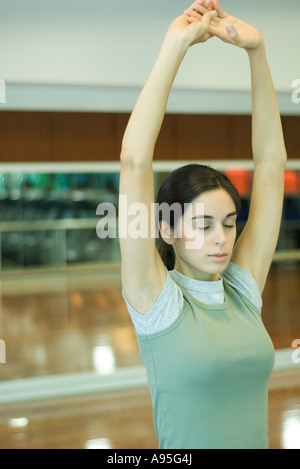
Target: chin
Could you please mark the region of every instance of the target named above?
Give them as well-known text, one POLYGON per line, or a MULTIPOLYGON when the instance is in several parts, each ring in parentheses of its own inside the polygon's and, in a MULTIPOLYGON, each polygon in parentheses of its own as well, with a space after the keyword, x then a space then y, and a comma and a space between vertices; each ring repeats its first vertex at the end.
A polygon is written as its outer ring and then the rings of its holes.
POLYGON ((208 273, 213 273, 217 274, 218 273, 220 274, 224 272, 227 268, 230 262, 230 259, 227 259, 226 262, 219 263, 217 264, 213 264, 209 265, 208 269, 208 273))

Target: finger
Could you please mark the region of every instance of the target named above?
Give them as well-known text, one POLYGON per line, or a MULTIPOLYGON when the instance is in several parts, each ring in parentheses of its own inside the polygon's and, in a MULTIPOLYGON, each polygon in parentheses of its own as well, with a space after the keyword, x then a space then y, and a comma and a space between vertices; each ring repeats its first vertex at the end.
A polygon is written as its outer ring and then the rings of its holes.
POLYGON ((196 18, 192 16, 189 16, 188 18, 188 22, 192 24, 193 23, 199 23, 199 20, 196 18))
POLYGON ((214 4, 217 3, 218 5, 219 0, 196 0, 196 3, 198 3, 202 5, 207 9, 209 10, 213 10, 215 8, 214 4))
POLYGON ((219 21, 216 10, 208 10, 196 2, 195 3, 193 6, 194 11, 197 10, 202 16, 206 14, 207 13, 213 13, 213 14, 214 15, 210 18, 217 21, 219 21), (216 12, 214 13, 212 12, 216 12))
POLYGON ((234 43, 235 44, 241 47, 245 46, 244 45, 243 41, 241 41, 240 37, 237 31, 234 26, 233 26, 229 24, 229 25, 226 26, 226 29, 229 37, 234 43))
MULTIPOLYGON (((214 15, 212 11, 208 11, 200 20, 198 19, 194 16, 189 16, 188 18, 189 24, 196 23, 203 25, 203 24, 208 27, 210 23, 210 21, 212 17, 213 16, 217 14, 215 12, 214 15)), ((212 37, 210 33, 207 32, 206 34, 207 38, 205 40, 207 40, 212 37)), ((206 41, 202 41, 204 42, 206 41)))
POLYGON ((213 11, 209 11, 205 14, 203 15, 201 23, 203 23, 207 25, 209 25, 212 18, 213 19, 216 15, 217 14, 215 10, 213 11))
POLYGON ((198 21, 200 21, 202 17, 203 16, 196 11, 192 9, 188 9, 187 11, 186 9, 184 13, 190 18, 193 18, 198 21))
POLYGON ((228 15, 221 7, 217 1, 215 0, 213 0, 214 6, 214 8, 217 12, 219 18, 226 18, 228 15))
POLYGON ((211 2, 211 0, 204 0, 203 5, 206 9, 207 8, 210 6, 211 2))
POLYGON ((231 25, 227 25, 226 28, 228 34, 231 39, 235 39, 237 35, 237 33, 235 29, 231 25))
POLYGON ((201 4, 207 9, 212 7, 212 2, 213 4, 212 0, 198 0, 195 2, 201 4))
POLYGON ((198 12, 202 14, 200 15, 203 15, 208 12, 208 10, 200 4, 196 2, 193 6, 193 9, 198 12))
POLYGON ((202 15, 206 13, 207 13, 208 10, 202 5, 200 0, 199 0, 195 2, 186 10, 189 11, 195 11, 201 14, 202 15))
POLYGON ((199 11, 206 12, 210 9, 210 5, 212 1, 212 0, 208 3, 205 2, 205 0, 196 0, 193 5, 192 8, 199 9, 199 11))

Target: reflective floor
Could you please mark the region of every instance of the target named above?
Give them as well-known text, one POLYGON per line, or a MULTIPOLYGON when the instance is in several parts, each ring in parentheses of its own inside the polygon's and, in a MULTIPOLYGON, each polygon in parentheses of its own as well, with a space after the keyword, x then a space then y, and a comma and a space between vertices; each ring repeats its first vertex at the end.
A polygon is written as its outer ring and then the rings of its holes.
MULTIPOLYGON (((94 268, 85 272, 79 271, 68 275, 63 273, 24 275, 0 278, 0 338, 6 343, 6 365, 0 367, 0 380, 6 380, 26 377, 89 371, 108 373, 113 372, 116 368, 140 365, 141 361, 133 326, 131 322, 122 296, 119 268, 111 266, 100 272, 94 268)), ((296 266, 281 267, 277 265, 270 273, 264 293, 263 320, 276 349, 290 348, 295 340, 300 339, 300 268, 296 266)))
POLYGON ((90 371, 109 373, 120 367, 140 365, 141 361, 135 334, 121 292, 119 268, 100 274, 89 272, 69 275, 63 274, 2 279, 2 307, 0 315, 0 337, 6 342, 6 364, 0 368, 1 379, 6 380, 27 377, 90 371))
MULTIPOLYGON (((157 449, 158 443, 153 426, 151 402, 148 391, 144 389, 125 391, 110 394, 103 394, 74 398, 69 398, 8 406, 0 406, 0 449, 157 449)), ((269 417, 270 425, 269 436, 271 449, 300 449, 300 388, 282 391, 274 391, 270 392, 269 417)))
MULTIPOLYGON (((32 377, 91 371, 96 371, 103 375, 113 373, 118 369, 142 364, 134 331, 122 297, 119 268, 111 266, 101 271, 95 268, 84 271, 76 270, 70 275, 62 272, 0 277, 0 338, 5 344, 6 364, 0 364, 0 381, 32 377)), ((157 441, 153 426, 151 401, 147 390, 141 389, 130 391, 120 391, 116 393, 67 398, 58 400, 0 406, 0 448, 149 448, 157 448, 157 441)), ((286 266, 275 266, 270 273, 264 294, 263 320, 276 349, 290 348, 293 341, 300 338, 300 266, 293 264, 286 266)), ((270 445, 272 449, 300 448, 300 388, 290 390, 271 391, 270 396, 270 445)))

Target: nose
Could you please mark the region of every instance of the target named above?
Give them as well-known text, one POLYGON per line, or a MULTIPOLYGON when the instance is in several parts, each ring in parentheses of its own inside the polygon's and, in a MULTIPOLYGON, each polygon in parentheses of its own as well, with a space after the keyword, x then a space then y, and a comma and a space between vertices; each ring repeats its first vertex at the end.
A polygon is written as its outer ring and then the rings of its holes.
POLYGON ((224 246, 226 242, 226 237, 223 226, 221 226, 217 228, 215 237, 214 244, 217 246, 224 246))

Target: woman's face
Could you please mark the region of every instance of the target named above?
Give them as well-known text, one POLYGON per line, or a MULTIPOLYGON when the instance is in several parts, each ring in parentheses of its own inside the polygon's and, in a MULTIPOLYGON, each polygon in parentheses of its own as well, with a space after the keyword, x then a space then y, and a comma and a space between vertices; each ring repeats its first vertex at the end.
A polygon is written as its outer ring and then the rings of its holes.
POLYGON ((175 230, 175 236, 172 241, 176 256, 175 269, 183 274, 195 279, 207 281, 219 280, 221 274, 227 267, 231 257, 236 238, 236 222, 237 214, 235 204, 230 195, 223 189, 216 189, 218 190, 209 191, 199 196, 190 204, 182 217, 179 231, 175 230))

